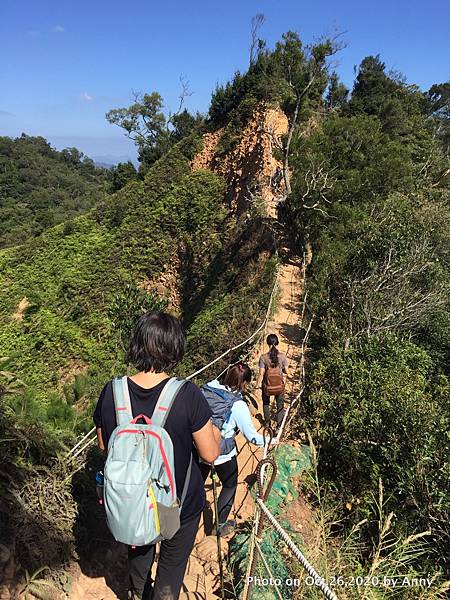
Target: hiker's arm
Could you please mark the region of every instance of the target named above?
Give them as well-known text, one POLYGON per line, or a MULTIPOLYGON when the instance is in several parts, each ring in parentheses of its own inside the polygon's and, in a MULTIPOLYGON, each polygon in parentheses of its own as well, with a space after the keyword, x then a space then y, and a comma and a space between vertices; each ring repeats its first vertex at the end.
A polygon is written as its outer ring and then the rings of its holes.
POLYGON ((97 427, 96 430, 97 436, 97 440, 98 446, 100 450, 105 451, 106 449, 104 442, 102 433, 102 429, 101 427, 97 427))
POLYGON ((237 426, 246 439, 248 441, 258 446, 264 446, 264 438, 256 430, 252 421, 249 410, 245 401, 237 401, 233 404, 232 413, 237 426))
POLYGON ((260 388, 261 387, 265 371, 265 368, 261 368, 260 366, 256 385, 256 389, 260 388))
POLYGON ((209 419, 208 422, 199 430, 193 433, 192 434, 197 451, 200 457, 206 462, 211 463, 220 455, 220 446, 219 442, 220 438, 220 431, 212 425, 211 421, 209 419))

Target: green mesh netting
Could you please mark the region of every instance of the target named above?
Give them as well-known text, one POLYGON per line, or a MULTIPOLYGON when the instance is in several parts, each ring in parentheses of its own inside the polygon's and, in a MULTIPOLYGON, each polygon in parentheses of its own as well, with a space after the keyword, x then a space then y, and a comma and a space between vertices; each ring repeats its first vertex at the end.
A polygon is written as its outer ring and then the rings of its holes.
MULTIPOLYGON (((282 519, 282 505, 287 502, 298 497, 298 492, 293 484, 292 479, 311 467, 311 453, 309 447, 304 445, 299 448, 288 445, 284 445, 277 448, 270 456, 277 464, 277 475, 266 503, 269 509, 288 530, 290 525, 282 519)), ((293 587, 285 584, 290 578, 290 574, 286 564, 285 544, 279 538, 278 534, 270 527, 265 526, 260 546, 274 579, 280 580, 281 584, 280 590, 283 598, 287 600, 292 599, 293 587)), ((237 598, 242 594, 250 550, 250 535, 252 523, 250 523, 248 531, 234 537, 230 544, 230 567, 234 576, 237 598)), ((258 579, 253 586, 250 600, 273 600, 276 596, 275 587, 265 566, 257 553, 257 562, 254 576, 258 579)), ((256 494, 256 489, 252 489, 252 496, 256 494)), ((271 467, 267 467, 268 472, 271 467)))

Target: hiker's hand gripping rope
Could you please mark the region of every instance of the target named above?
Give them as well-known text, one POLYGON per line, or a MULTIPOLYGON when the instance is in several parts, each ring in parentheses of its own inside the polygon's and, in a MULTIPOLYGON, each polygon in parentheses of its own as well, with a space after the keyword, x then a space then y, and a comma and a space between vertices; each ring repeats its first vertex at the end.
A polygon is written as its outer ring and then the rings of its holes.
POLYGON ((274 439, 274 433, 271 427, 267 425, 266 425, 263 430, 264 444, 264 452, 263 459, 266 459, 271 447, 275 440, 274 439))

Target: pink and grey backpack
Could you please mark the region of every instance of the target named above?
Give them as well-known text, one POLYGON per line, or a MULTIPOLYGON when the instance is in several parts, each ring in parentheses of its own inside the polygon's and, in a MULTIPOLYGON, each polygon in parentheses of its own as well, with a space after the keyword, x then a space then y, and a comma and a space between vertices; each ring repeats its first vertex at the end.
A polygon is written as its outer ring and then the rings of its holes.
POLYGON ((108 454, 104 472, 104 501, 108 526, 115 539, 123 543, 134 546, 148 545, 166 539, 171 539, 180 528, 180 512, 188 489, 192 464, 192 454, 181 497, 177 496, 174 467, 174 458, 172 441, 164 426, 174 401, 185 381, 174 378, 170 379, 163 388, 151 418, 141 414, 133 418, 127 377, 113 379, 113 392, 117 426, 112 433, 108 445, 108 454))

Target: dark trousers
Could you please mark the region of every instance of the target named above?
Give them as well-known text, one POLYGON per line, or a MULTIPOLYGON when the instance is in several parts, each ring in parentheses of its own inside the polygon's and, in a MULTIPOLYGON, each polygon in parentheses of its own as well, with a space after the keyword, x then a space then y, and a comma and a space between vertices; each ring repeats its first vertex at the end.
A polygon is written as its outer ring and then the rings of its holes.
MULTIPOLYGON (((275 396, 277 409, 276 417, 277 425, 279 428, 285 415, 284 406, 284 399, 285 401, 284 393, 275 396)), ((262 396, 264 420, 266 424, 270 425, 270 396, 265 394, 263 390, 262 396)))
POLYGON ((181 523, 181 527, 171 540, 164 540, 160 545, 160 554, 153 589, 150 574, 155 555, 156 545, 134 547, 128 547, 129 588, 136 595, 144 600, 178 600, 189 556, 192 550, 199 526, 200 514, 190 519, 181 523))
MULTIPOLYGON (((219 465, 215 465, 215 469, 217 473, 218 477, 222 484, 222 489, 218 498, 219 524, 222 525, 226 522, 233 505, 233 504, 238 482, 238 466, 236 457, 234 456, 231 460, 219 465)), ((204 463, 200 463, 200 469, 205 482, 211 470, 211 465, 204 463)))

